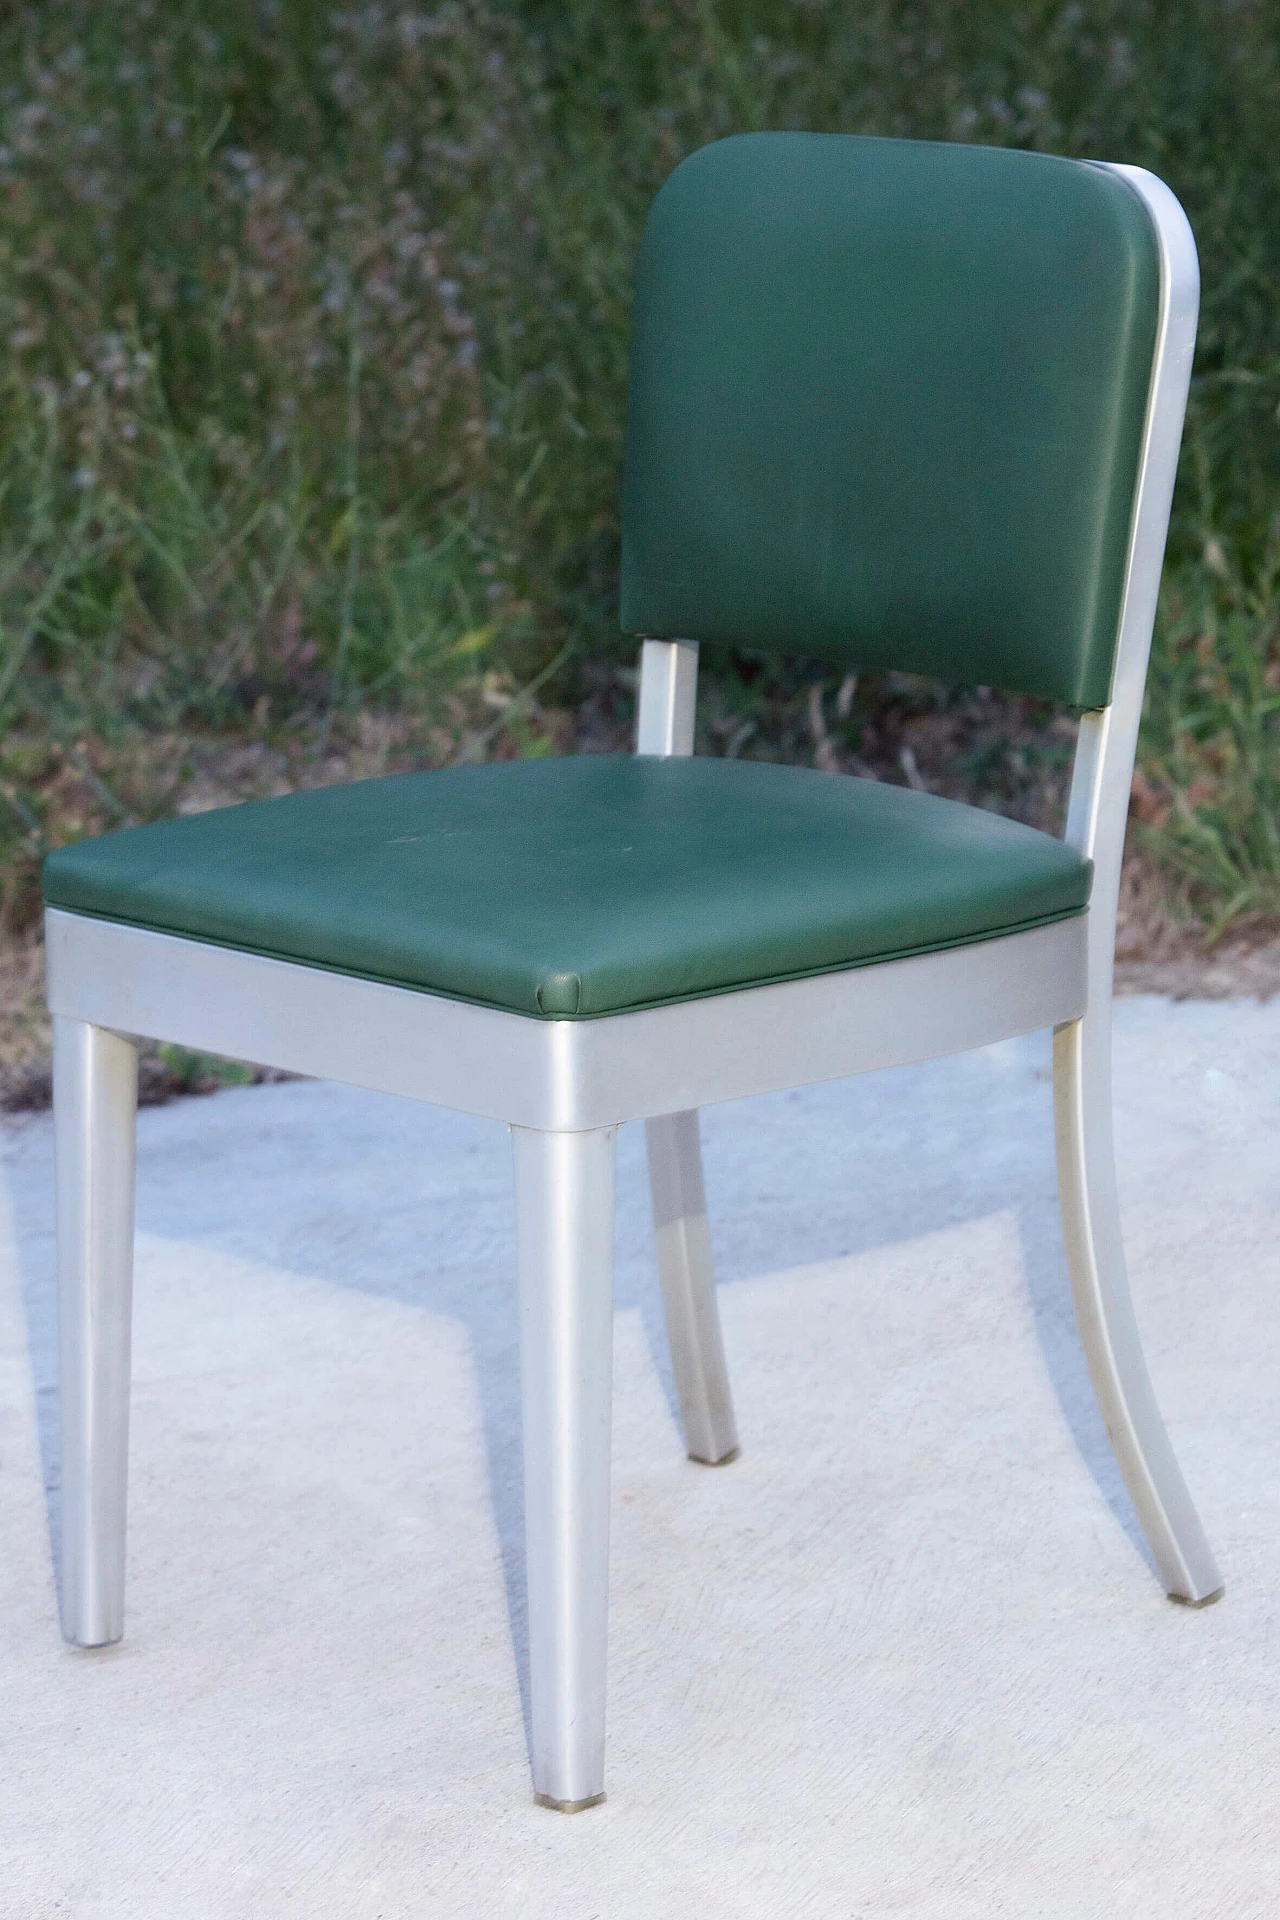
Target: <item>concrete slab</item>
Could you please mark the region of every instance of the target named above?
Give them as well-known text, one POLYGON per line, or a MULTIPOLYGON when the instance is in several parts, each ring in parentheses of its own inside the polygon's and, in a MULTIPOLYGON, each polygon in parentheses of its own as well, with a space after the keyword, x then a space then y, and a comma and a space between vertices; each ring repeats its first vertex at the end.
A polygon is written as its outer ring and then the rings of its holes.
POLYGON ((325 1085, 293 1084, 186 1102, 142 1115, 129 1629, 118 1650, 75 1655, 58 1642, 50 1545, 56 1525, 49 1121, 18 1122, 5 1135, 0 1260, 0 1910, 7 1920, 400 1920, 400 1916, 905 1916, 1249 1916, 1275 1913, 1280 1882, 1280 1390, 1280 1004, 1137 1001, 1118 1006, 1119 1130, 1130 1260, 1158 1393, 1229 1585, 1219 1607, 1189 1614, 1164 1600, 1110 1459, 1075 1338, 1056 1216, 1045 1037, 907 1071, 719 1109, 704 1116, 708 1179, 744 1456, 721 1472, 682 1458, 657 1305, 639 1129, 623 1134, 620 1195, 609 1802, 571 1821, 533 1807, 527 1777, 512 1220, 507 1142, 498 1128, 325 1085))

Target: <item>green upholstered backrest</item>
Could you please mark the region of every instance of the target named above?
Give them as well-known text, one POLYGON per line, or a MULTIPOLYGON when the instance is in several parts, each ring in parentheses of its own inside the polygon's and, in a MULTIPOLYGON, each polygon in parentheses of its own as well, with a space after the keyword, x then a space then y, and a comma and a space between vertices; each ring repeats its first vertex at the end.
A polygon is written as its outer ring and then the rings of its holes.
POLYGON ((1013 150, 833 135, 779 133, 738 136, 701 149, 677 168, 655 200, 642 242, 636 294, 623 520, 622 627, 639 635, 711 641, 930 674, 1099 707, 1110 698, 1131 520, 1158 324, 1160 281, 1157 241, 1143 202, 1121 178, 1091 164, 1013 150))

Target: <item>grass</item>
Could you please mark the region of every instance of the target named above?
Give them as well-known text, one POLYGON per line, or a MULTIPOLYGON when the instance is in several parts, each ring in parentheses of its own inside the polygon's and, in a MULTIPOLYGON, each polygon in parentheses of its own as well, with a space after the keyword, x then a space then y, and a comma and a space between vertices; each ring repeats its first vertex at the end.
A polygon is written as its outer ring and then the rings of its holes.
MULTIPOLYGON (((49 846, 120 821, 397 766, 625 743, 633 696, 630 656, 615 632, 616 511, 631 274, 644 209, 672 165, 705 140, 748 127, 800 127, 986 141, 1135 161, 1161 171, 1185 200, 1200 239, 1205 291, 1201 340, 1135 800, 1143 848, 1209 935, 1280 913, 1280 638, 1280 38, 1275 5, 1232 0, 1085 0, 1081 3, 587 0, 331 6, 296 0, 21 0, 0 20, 0 797, 0 933, 19 937, 34 921, 38 857, 49 846)), ((1060 805, 1070 732, 1051 711, 890 676, 844 683, 803 660, 767 663, 708 650, 702 730, 706 749, 869 768, 1047 820, 1060 805)))

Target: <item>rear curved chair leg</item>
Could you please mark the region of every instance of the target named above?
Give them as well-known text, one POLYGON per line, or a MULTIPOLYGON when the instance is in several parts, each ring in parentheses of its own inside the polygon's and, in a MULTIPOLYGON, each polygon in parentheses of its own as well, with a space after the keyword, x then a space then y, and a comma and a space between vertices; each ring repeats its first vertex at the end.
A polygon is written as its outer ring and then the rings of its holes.
POLYGON ((615 1129, 556 1134, 512 1127, 516 1185, 533 1769, 534 1795, 541 1804, 566 1812, 579 1811, 603 1799, 606 1688, 612 1368, 615 1129))
POLYGON ((1078 1319, 1093 1384, 1122 1474, 1171 1599, 1204 1606, 1221 1596, 1223 1582, 1170 1444, 1149 1378, 1129 1289, 1119 1217, 1112 1129, 1110 1009, 1108 1005, 1056 1030, 1054 1038, 1054 1089, 1059 1187, 1069 1269, 1078 1319))
POLYGON ((81 1022, 54 1017, 54 1107, 58 1284, 61 1514, 61 1618, 64 1637, 78 1647, 95 1647, 118 1641, 123 1631, 135 1177, 137 1048, 116 1034, 81 1022))
POLYGON ((719 1319, 703 1175, 697 1111, 687 1111, 647 1121, 646 1136, 659 1269, 666 1324, 688 1457, 706 1464, 726 1464, 737 1457, 739 1448, 719 1319))

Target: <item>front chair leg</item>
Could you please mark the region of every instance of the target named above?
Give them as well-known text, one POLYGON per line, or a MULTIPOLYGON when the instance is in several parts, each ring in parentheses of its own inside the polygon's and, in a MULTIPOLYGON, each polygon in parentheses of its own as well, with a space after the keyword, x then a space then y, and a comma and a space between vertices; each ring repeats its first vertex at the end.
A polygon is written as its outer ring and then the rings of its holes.
POLYGON ((1106 1007, 1054 1031, 1054 1086, 1059 1186, 1068 1261, 1077 1314, 1093 1384, 1123 1477, 1171 1598, 1186 1604, 1205 1606, 1222 1595, 1222 1579, 1172 1449, 1152 1389, 1130 1296, 1119 1217, 1112 1130, 1110 1008, 1106 1007))
POLYGON ((54 1112, 58 1288, 61 1514, 61 1621, 65 1639, 82 1648, 119 1641, 123 1626, 135 1172, 137 1047, 114 1033, 64 1017, 54 1017, 54 1112))
POLYGON ((534 1791, 538 1803, 569 1813, 603 1799, 608 1582, 613 1309, 615 1128, 577 1133, 546 1133, 513 1127, 521 1341, 526 1546, 534 1791))
POLYGON ((739 1448, 717 1306, 709 1226, 707 1217, 697 1111, 687 1111, 647 1121, 646 1130, 652 1202, 664 1312, 687 1453, 691 1459, 708 1464, 726 1464, 737 1457, 739 1448))

